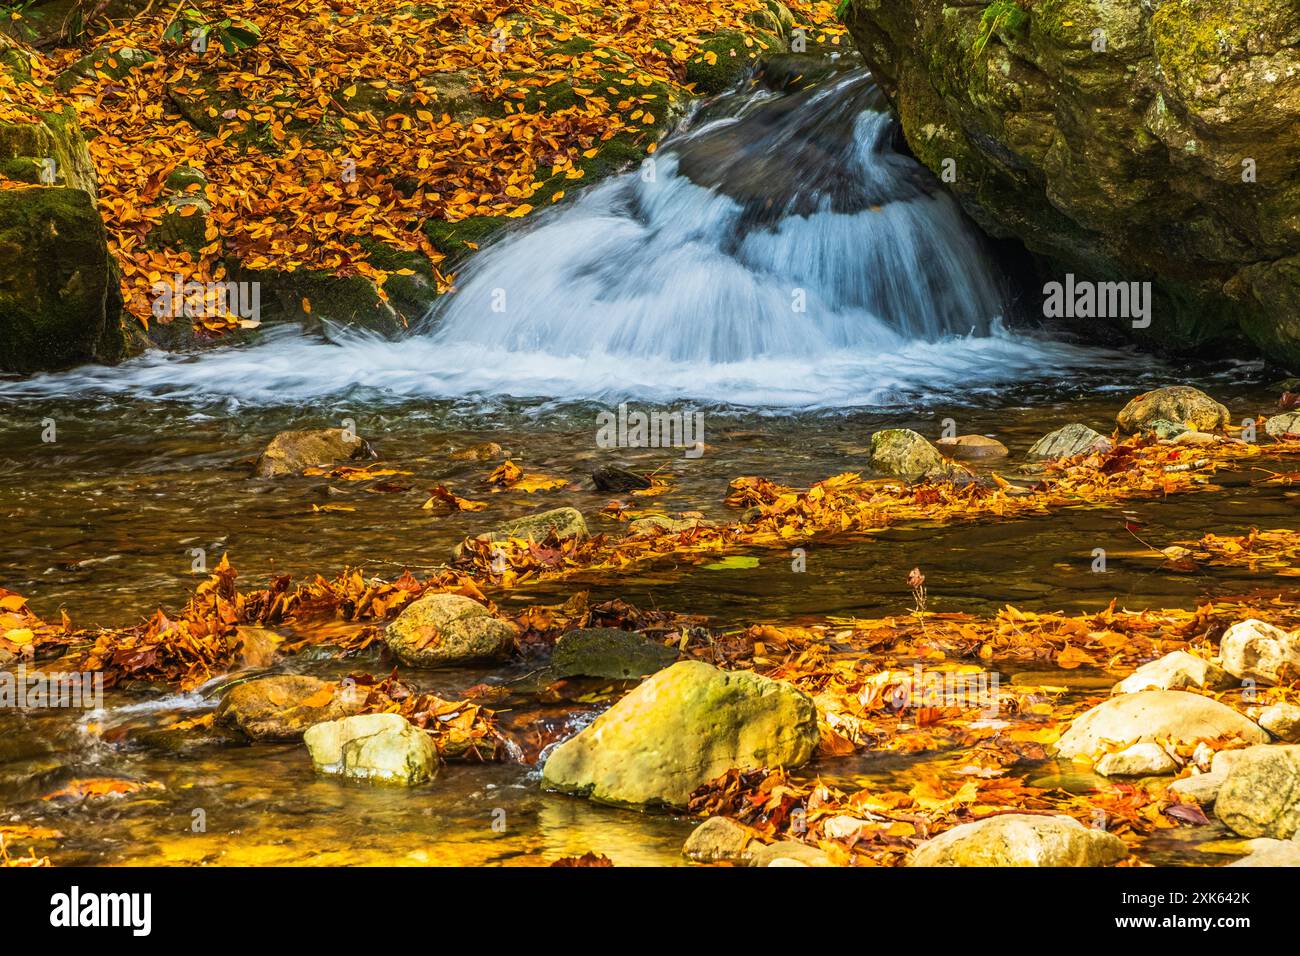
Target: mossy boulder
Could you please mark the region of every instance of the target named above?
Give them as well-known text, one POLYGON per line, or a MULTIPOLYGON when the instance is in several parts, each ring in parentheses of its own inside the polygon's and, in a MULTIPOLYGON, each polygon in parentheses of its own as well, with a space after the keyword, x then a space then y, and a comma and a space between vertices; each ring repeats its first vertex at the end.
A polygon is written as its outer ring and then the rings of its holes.
POLYGON ((876 472, 910 481, 944 477, 950 473, 951 467, 936 448, 920 434, 908 429, 883 429, 871 435, 871 466, 876 472))
POLYGON ((231 273, 233 279, 260 283, 261 321, 265 324, 295 323, 310 331, 317 332, 332 328, 369 333, 388 338, 396 337, 406 330, 407 322, 390 301, 385 298, 372 280, 362 275, 344 275, 304 268, 289 270, 254 270, 235 265, 231 273))
POLYGON ((650 677, 574 737, 557 746, 544 764, 543 783, 557 790, 586 795, 598 802, 630 807, 685 806, 693 790, 730 769, 795 768, 810 760, 818 743, 817 711, 811 699, 793 686, 748 672, 728 672, 696 660, 672 665, 650 677))
POLYGON ((155 60, 153 55, 147 51, 130 47, 100 47, 76 61, 55 78, 55 87, 62 92, 69 92, 84 80, 94 80, 101 78, 111 82, 120 82, 134 70, 155 60))
POLYGON ((1300 829, 1300 745, 1274 745, 1247 749, 1232 765, 1217 796, 1215 810, 1219 820, 1235 832, 1246 837, 1267 837, 1289 841, 1300 829))
POLYGON ((62 112, 29 110, 25 119, 0 120, 0 173, 21 182, 69 187, 83 190, 93 198, 97 196, 97 182, 94 168, 85 139, 71 107, 66 107, 62 112))
POLYGON ((1106 450, 1112 446, 1109 439, 1082 423, 1073 423, 1055 430, 1042 437, 1027 451, 1026 458, 1030 461, 1043 461, 1106 450))
POLYGON ((996 238, 1018 238, 1038 260, 1044 274, 1058 281, 1068 272, 1085 281, 1151 281, 1154 299, 1149 326, 1105 320, 1114 333, 1132 336, 1164 351, 1246 349, 1246 340, 1278 363, 1300 367, 1300 157, 1294 146, 1300 135, 1300 5, 1269 0, 1164 0, 998 0, 955 5, 946 0, 848 0, 841 12, 857 47, 892 102, 912 152, 934 172, 956 169, 949 186, 970 214, 996 238))
POLYGON ((187 251, 196 256, 201 248, 209 244, 206 235, 212 208, 205 198, 199 195, 177 195, 167 201, 161 221, 153 236, 158 244, 174 249, 187 251))
POLYGON ((177 165, 168 175, 164 183, 167 188, 179 193, 191 193, 202 190, 206 186, 208 181, 205 173, 201 170, 191 166, 183 165, 177 165))
POLYGON ((552 653, 549 671, 557 677, 582 676, 613 679, 635 679, 654 673, 673 663, 677 658, 677 652, 671 648, 636 633, 612 628, 585 628, 568 632, 559 638, 552 653))
POLYGON ((113 362, 121 359, 127 346, 120 322, 121 299, 116 268, 109 255, 105 228, 90 194, 80 189, 55 187, 0 190, 0 370, 21 373, 60 368, 91 361, 113 362))
POLYGON ((426 596, 407 606, 385 629, 384 640, 389 649, 402 663, 415 666, 433 667, 502 660, 508 656, 513 646, 515 630, 509 623, 494 618, 482 604, 461 595, 440 593, 426 596))
POLYGON ((686 61, 685 80, 698 94, 717 94, 729 89, 755 68, 761 56, 767 53, 783 52, 786 48, 784 40, 780 36, 760 30, 744 32, 737 30, 722 30, 706 36, 695 53, 686 61))
POLYGON ((1131 433, 1155 426, 1157 422, 1173 423, 1195 431, 1211 432, 1227 425, 1230 420, 1228 409, 1197 388, 1177 385, 1159 388, 1135 397, 1118 413, 1117 422, 1121 430, 1131 433))

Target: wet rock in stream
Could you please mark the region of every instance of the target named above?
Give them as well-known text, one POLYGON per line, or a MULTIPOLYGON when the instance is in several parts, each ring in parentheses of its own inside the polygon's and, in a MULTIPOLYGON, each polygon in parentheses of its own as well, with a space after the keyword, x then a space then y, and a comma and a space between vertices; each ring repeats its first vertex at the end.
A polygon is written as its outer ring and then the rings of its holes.
POLYGON ((698 661, 679 662, 647 679, 575 737, 554 748, 543 769, 543 782, 554 789, 588 795, 598 802, 637 807, 660 805, 685 806, 693 790, 731 768, 798 767, 810 760, 819 740, 816 708, 809 697, 788 684, 743 671, 727 672, 698 661))
POLYGON ((389 649, 402 663, 414 666, 435 667, 506 659, 513 648, 515 629, 510 623, 494 618, 482 604, 461 595, 442 593, 428 595, 407 606, 385 629, 384 640, 389 649))
POLYGON ((235 725, 252 740, 290 740, 299 738, 313 724, 346 716, 358 712, 364 701, 364 695, 341 686, 306 675, 279 675, 254 679, 237 685, 228 691, 217 708, 215 721, 235 725))
POLYGON ((1079 867, 1106 866, 1120 861, 1128 855, 1127 846, 1119 837, 1104 830, 1089 828, 1070 817, 1023 814, 1003 814, 955 827, 922 844, 913 853, 908 865, 915 867, 1075 866, 1079 867))
POLYGON ((556 677, 581 676, 614 679, 633 679, 654 673, 675 662, 679 654, 673 649, 636 633, 612 628, 586 628, 568 632, 560 637, 554 648, 549 670, 556 677))
POLYGON ((1066 758, 1089 759, 1112 750, 1140 743, 1157 742, 1191 746, 1203 740, 1235 738, 1247 743, 1267 742, 1267 734, 1256 724, 1223 703, 1188 692, 1171 690, 1144 690, 1139 692, 1114 696, 1076 718, 1057 744, 1058 753, 1066 758))
POLYGON ((440 763, 437 750, 429 735, 397 714, 366 714, 318 724, 307 730, 303 738, 317 772, 356 779, 414 786, 432 779, 440 763))

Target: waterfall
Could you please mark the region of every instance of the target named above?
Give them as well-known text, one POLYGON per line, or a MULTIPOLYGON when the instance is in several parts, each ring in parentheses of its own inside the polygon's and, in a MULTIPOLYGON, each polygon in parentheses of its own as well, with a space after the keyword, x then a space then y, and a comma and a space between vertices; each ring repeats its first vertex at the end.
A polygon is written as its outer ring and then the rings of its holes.
POLYGON ((827 85, 789 96, 730 94, 643 168, 589 190, 575 204, 477 255, 453 296, 435 306, 427 323, 435 342, 445 346, 472 346, 602 360, 636 358, 710 364, 793 357, 834 359, 837 355, 898 350, 913 341, 935 342, 952 335, 986 336, 1004 312, 1001 284, 975 230, 919 164, 890 147, 895 125, 865 71, 856 71, 827 85))
POLYGON ((1058 380, 1113 359, 1112 355, 1005 330, 1005 285, 978 232, 930 173, 895 147, 897 128, 868 72, 855 70, 793 94, 746 87, 717 98, 693 114, 642 166, 589 187, 566 202, 534 214, 471 258, 449 293, 400 342, 340 331, 326 340, 284 328, 267 330, 259 343, 184 356, 150 353, 113 370, 94 367, 0 383, 0 397, 115 393, 185 401, 293 405, 349 393, 375 402, 510 396, 527 399, 689 401, 763 407, 826 408, 912 404, 997 391, 1012 383, 1058 380))

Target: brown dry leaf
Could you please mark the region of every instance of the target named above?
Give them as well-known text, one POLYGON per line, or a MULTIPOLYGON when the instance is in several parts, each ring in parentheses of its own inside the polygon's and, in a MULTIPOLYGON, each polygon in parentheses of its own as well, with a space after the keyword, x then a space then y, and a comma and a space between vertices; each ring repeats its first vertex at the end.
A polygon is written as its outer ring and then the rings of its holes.
POLYGON ((444 485, 439 485, 430 490, 430 496, 421 507, 426 510, 441 514, 447 514, 459 511, 477 512, 483 510, 488 506, 486 502, 460 498, 453 493, 444 485))

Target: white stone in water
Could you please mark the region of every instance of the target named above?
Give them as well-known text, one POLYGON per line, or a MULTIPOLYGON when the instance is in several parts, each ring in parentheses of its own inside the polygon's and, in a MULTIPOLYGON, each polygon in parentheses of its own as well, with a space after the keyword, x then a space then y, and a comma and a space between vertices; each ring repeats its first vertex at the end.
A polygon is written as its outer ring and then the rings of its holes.
POLYGON ((997 866, 1104 866, 1118 862, 1128 855, 1127 845, 1118 837, 1103 830, 1088 828, 1071 817, 1028 814, 1001 814, 952 828, 914 849, 909 866, 953 866, 974 867, 997 866))
POLYGON ((398 714, 365 714, 317 724, 307 730, 304 739, 317 771, 361 779, 407 784, 418 784, 431 779, 438 766, 438 753, 429 735, 398 714))
POLYGON ((1277 739, 1290 743, 1300 742, 1300 707, 1286 703, 1277 703, 1266 708, 1259 716, 1259 724, 1277 739))
POLYGON ((1168 788, 1168 792, 1184 802, 1194 802, 1204 807, 1212 806, 1227 775, 1223 773, 1210 772, 1197 774, 1173 781, 1168 788))
POLYGON ((1189 688, 1220 689, 1231 684, 1231 677, 1224 670, 1207 660, 1181 650, 1173 652, 1139 667, 1127 678, 1115 685, 1112 694, 1132 693, 1148 689, 1179 690, 1189 688))
POLYGON ((1145 690, 1139 692, 1114 696, 1076 718, 1057 744, 1058 753, 1065 757, 1087 759, 1138 743, 1154 742, 1191 747, 1204 740, 1230 739, 1252 744, 1268 742, 1268 736, 1259 726, 1224 703, 1189 692, 1170 690, 1145 690))
POLYGON ((1139 743, 1118 752, 1106 754, 1095 766, 1095 772, 1104 776, 1149 776, 1173 773, 1179 769, 1179 764, 1164 748, 1155 743, 1139 743))
POLYGON ((1233 867, 1300 867, 1300 842, 1293 840, 1280 840, 1265 838, 1249 840, 1246 845, 1251 851, 1249 855, 1230 864, 1233 867))
POLYGON ((1220 645, 1220 652, 1224 669, 1238 679, 1250 679, 1262 684, 1276 684, 1290 673, 1300 673, 1300 634, 1292 633, 1262 621, 1250 619, 1233 624, 1223 635, 1220 645))

